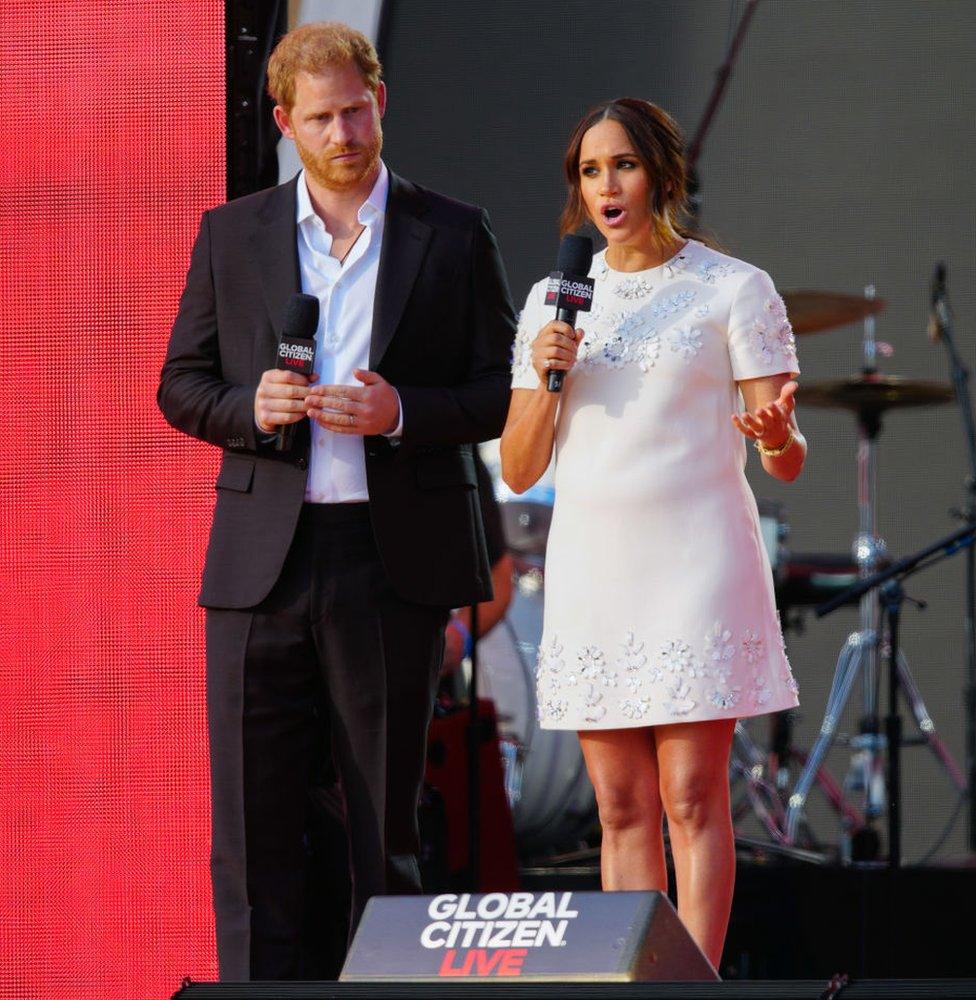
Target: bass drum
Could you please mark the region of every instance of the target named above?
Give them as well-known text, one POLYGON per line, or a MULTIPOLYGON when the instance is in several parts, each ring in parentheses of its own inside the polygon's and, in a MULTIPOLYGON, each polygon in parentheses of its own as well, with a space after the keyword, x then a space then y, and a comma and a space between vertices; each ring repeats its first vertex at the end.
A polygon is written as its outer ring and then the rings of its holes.
POLYGON ((516 581, 507 617, 479 642, 479 685, 484 695, 494 700, 518 850, 523 857, 533 857, 575 847, 596 822, 596 802, 575 731, 544 730, 539 727, 536 710, 535 669, 538 647, 543 633, 544 565, 541 556, 516 556, 516 581))

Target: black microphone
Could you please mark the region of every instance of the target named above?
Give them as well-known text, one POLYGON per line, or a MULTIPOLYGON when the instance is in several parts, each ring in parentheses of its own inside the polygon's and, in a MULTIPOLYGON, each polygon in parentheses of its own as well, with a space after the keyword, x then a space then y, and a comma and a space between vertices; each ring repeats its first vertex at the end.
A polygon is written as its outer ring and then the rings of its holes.
MULTIPOLYGON (((562 238, 557 257, 556 270, 550 274, 545 298, 545 305, 557 307, 556 319, 567 323, 574 328, 578 311, 590 311, 594 292, 594 281, 587 276, 592 264, 593 251, 592 240, 588 237, 569 234, 562 238)), ((551 392, 561 392, 565 371, 561 369, 549 370, 547 388, 551 392)))
POLYGON ((928 327, 928 337, 934 344, 942 339, 943 333, 948 321, 948 315, 946 301, 946 266, 944 262, 937 262, 934 269, 930 289, 930 303, 931 309, 928 327))
MULTIPOLYGON (((288 301, 283 328, 279 341, 277 356, 277 366, 279 370, 291 371, 307 377, 313 373, 316 347, 315 340, 319 317, 319 301, 317 297, 302 293, 297 293, 288 301)), ((277 451, 290 450, 297 423, 279 425, 275 445, 277 451)))

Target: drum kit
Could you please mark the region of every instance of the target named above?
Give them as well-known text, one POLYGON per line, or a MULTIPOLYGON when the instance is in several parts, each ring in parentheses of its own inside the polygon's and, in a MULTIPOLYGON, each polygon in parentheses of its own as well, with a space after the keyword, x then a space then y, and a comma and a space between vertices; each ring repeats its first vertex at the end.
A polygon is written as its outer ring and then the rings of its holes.
MULTIPOLYGON (((793 744, 793 711, 772 715, 767 746, 753 735, 757 725, 737 724, 730 769, 737 834, 750 815, 761 826, 765 839, 738 838, 742 847, 787 854, 804 861, 873 861, 881 846, 873 823, 886 806, 884 771, 886 744, 878 701, 886 641, 876 589, 859 598, 859 626, 840 651, 822 723, 812 749, 806 750, 793 744), (852 754, 845 779, 837 781, 825 767, 826 754, 838 739, 838 726, 859 679, 861 698, 858 733, 843 739, 852 754), (829 848, 815 836, 807 819, 808 799, 815 790, 839 821, 838 846, 829 848)), ((516 566, 514 596, 505 619, 479 643, 479 665, 483 695, 495 700, 506 782, 519 850, 523 858, 544 858, 577 846, 596 825, 596 806, 575 733, 540 729, 536 721, 534 671, 542 625, 546 543, 554 498, 551 480, 544 480, 523 494, 511 494, 499 477, 497 456, 483 446, 482 453, 494 479, 506 538, 516 566)), ((856 415, 859 530, 851 553, 792 553, 787 546, 788 527, 781 503, 759 500, 760 524, 786 634, 800 625, 802 612, 836 597, 888 564, 886 548, 876 526, 877 441, 887 410, 946 404, 954 399, 952 385, 885 375, 877 371, 877 360, 891 349, 875 340, 875 318, 886 305, 868 286, 863 297, 811 291, 785 292, 784 299, 795 334, 806 336, 863 322, 864 368, 854 378, 803 383, 797 394, 798 406, 844 410, 856 415)), ((903 655, 897 654, 898 682, 919 730, 916 742, 927 744, 961 796, 966 792, 966 778, 940 737, 903 655)))

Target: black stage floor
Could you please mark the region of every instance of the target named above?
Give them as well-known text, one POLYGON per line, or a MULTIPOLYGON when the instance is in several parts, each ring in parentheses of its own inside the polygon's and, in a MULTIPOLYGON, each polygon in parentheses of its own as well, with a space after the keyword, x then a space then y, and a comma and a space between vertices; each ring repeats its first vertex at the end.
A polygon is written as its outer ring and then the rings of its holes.
MULTIPOLYGON (((502 983, 498 982, 366 984, 333 982, 226 984, 187 983, 176 995, 180 1000, 247 998, 332 998, 344 1000, 371 998, 418 998, 504 997, 627 1000, 734 998, 797 998, 851 1000, 868 997, 895 1000, 927 997, 976 999, 976 866, 966 865, 899 869, 805 864, 752 856, 739 859, 735 896, 720 983, 502 983)), ((537 891, 579 891, 599 889, 599 869, 593 864, 562 865, 522 869, 522 889, 537 891)))
MULTIPOLYGON (((829 980, 835 973, 847 973, 853 978, 976 978, 976 867, 903 868, 893 874, 886 868, 854 868, 739 859, 731 922, 721 970, 724 980, 829 980)), ((591 865, 572 868, 531 868, 523 872, 523 888, 534 890, 579 890, 600 888, 598 870, 591 865)))
POLYGON ((520 983, 479 982, 463 984, 417 983, 411 984, 319 983, 187 984, 174 995, 174 1000, 331 1000, 465 1000, 495 998, 521 998, 525 1000, 695 1000, 858 1000, 919 1000, 931 998, 942 1000, 975 1000, 976 981, 922 980, 888 981, 856 981, 846 984, 799 980, 793 981, 695 983, 520 983))

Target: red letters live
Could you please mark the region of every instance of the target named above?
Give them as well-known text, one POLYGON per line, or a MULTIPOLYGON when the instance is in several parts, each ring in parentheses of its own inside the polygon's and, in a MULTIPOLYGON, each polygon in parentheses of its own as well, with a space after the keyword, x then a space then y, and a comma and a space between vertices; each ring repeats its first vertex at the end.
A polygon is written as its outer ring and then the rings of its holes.
POLYGON ((441 977, 454 976, 462 977, 513 976, 521 976, 523 963, 528 951, 527 947, 526 948, 498 949, 490 951, 486 949, 471 949, 464 953, 459 964, 455 965, 455 959, 458 953, 458 949, 447 949, 439 971, 441 977))

